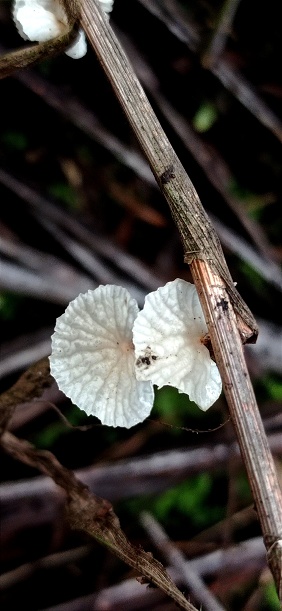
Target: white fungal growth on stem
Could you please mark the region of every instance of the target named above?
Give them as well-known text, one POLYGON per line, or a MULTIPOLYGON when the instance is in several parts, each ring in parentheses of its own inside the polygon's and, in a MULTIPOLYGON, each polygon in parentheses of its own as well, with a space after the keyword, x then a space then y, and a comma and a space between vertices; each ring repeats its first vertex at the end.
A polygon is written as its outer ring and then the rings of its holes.
MULTIPOLYGON (((14 0, 13 7, 13 18, 19 33, 24 39, 40 43, 54 39, 68 30, 68 20, 67 15, 63 6, 59 0, 14 0)), ((67 49, 66 54, 75 59, 79 59, 86 54, 87 48, 84 31, 80 29, 77 37, 73 44, 67 49)), ((110 13, 112 9, 114 0, 99 0, 102 8, 106 13, 110 13)))
POLYGON ((51 372, 61 390, 81 409, 98 417, 104 425, 129 427, 143 421, 150 413, 154 401, 153 384, 159 386, 170 385, 187 394, 203 410, 207 410, 221 394, 221 380, 216 364, 212 361, 208 350, 203 344, 207 329, 196 290, 193 284, 177 279, 147 296, 143 310, 139 312, 137 303, 124 288, 112 285, 100 286, 96 289, 80 295, 70 303, 65 312, 57 321, 52 339, 51 372))

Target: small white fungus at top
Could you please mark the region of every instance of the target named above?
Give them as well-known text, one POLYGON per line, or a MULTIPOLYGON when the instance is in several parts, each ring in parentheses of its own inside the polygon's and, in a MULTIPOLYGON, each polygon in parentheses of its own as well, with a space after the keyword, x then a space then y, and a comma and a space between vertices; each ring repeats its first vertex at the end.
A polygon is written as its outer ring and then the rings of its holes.
MULTIPOLYGON (((13 18, 19 33, 24 39, 36 42, 43 42, 51 40, 67 31, 68 21, 66 13, 62 5, 59 0, 14 0, 13 7, 13 18)), ((87 50, 86 38, 82 29, 80 29, 77 37, 73 44, 69 47, 65 53, 69 56, 75 59, 79 59, 85 55, 87 50)), ((101 7, 106 13, 110 13, 113 7, 114 0, 99 0, 101 7)))

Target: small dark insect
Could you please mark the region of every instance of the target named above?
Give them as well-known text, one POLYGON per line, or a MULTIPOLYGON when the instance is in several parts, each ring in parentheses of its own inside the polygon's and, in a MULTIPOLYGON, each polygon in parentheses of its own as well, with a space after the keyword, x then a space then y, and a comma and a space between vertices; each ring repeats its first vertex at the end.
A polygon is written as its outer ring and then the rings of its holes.
POLYGON ((217 307, 222 307, 223 312, 227 312, 228 311, 228 307, 229 307, 228 301, 223 298, 218 302, 216 303, 217 307))
POLYGON ((148 365, 149 367, 150 363, 150 358, 148 357, 142 357, 141 360, 142 363, 148 365))
POLYGON ((139 357, 137 360, 137 366, 140 366, 141 364, 149 366, 151 363, 151 361, 155 361, 157 358, 157 356, 153 355, 152 356, 148 357, 150 356, 139 357))
POLYGON ((174 166, 172 165, 170 165, 163 173, 160 178, 160 180, 162 184, 166 184, 172 180, 174 178, 175 178, 174 170, 174 166))
POLYGON ((141 365, 145 365, 148 367, 151 365, 152 361, 158 360, 156 359, 159 358, 155 355, 152 355, 150 346, 147 346, 145 351, 145 355, 138 358, 136 362, 137 367, 140 367, 141 365))

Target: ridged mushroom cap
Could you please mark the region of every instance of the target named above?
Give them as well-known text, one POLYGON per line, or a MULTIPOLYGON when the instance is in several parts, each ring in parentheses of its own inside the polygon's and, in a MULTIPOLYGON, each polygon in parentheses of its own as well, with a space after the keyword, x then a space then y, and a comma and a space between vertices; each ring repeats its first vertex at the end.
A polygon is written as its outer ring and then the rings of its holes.
POLYGON ((119 426, 129 428, 144 420, 150 413, 154 399, 153 384, 149 381, 137 380, 135 372, 135 359, 132 332, 133 323, 138 313, 138 305, 125 288, 113 285, 104 285, 80 295, 69 304, 64 314, 58 318, 52 338, 52 353, 50 357, 51 372, 61 390, 82 410, 99 418, 103 424, 115 427, 119 426))
POLYGON ((208 409, 220 395, 222 388, 221 378, 217 367, 203 341, 207 331, 207 327, 195 286, 181 279, 176 279, 146 296, 144 308, 138 315, 133 325, 133 340, 135 348, 136 362, 136 374, 138 379, 143 381, 150 380, 159 387, 167 385, 175 387, 181 392, 185 393, 204 411, 208 409))

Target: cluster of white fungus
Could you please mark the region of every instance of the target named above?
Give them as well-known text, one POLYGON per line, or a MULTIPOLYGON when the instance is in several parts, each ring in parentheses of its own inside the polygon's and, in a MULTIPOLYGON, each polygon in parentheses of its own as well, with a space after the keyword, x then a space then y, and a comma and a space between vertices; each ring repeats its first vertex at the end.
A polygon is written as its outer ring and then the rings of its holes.
MULTIPOLYGON (((36 42, 45 42, 53 39, 67 31, 68 27, 68 22, 67 15, 63 6, 59 0, 14 0, 13 7, 13 18, 19 33, 24 39, 36 42)), ((87 50, 86 40, 84 32, 80 29, 76 39, 66 52, 67 55, 75 59, 79 59, 85 55, 87 50)), ((112 9, 114 0, 99 0, 102 8, 106 13, 110 13, 112 9)))
POLYGON ((103 424, 129 428, 142 421, 150 414, 154 400, 153 383, 159 387, 170 385, 187 394, 205 412, 220 395, 222 386, 219 372, 203 342, 207 329, 195 286, 178 278, 146 297, 144 308, 140 313, 137 303, 123 287, 112 285, 100 286, 96 289, 80 295, 69 304, 64 314, 58 318, 52 338, 52 353, 50 357, 51 372, 61 390, 82 410, 99 418, 103 424))

